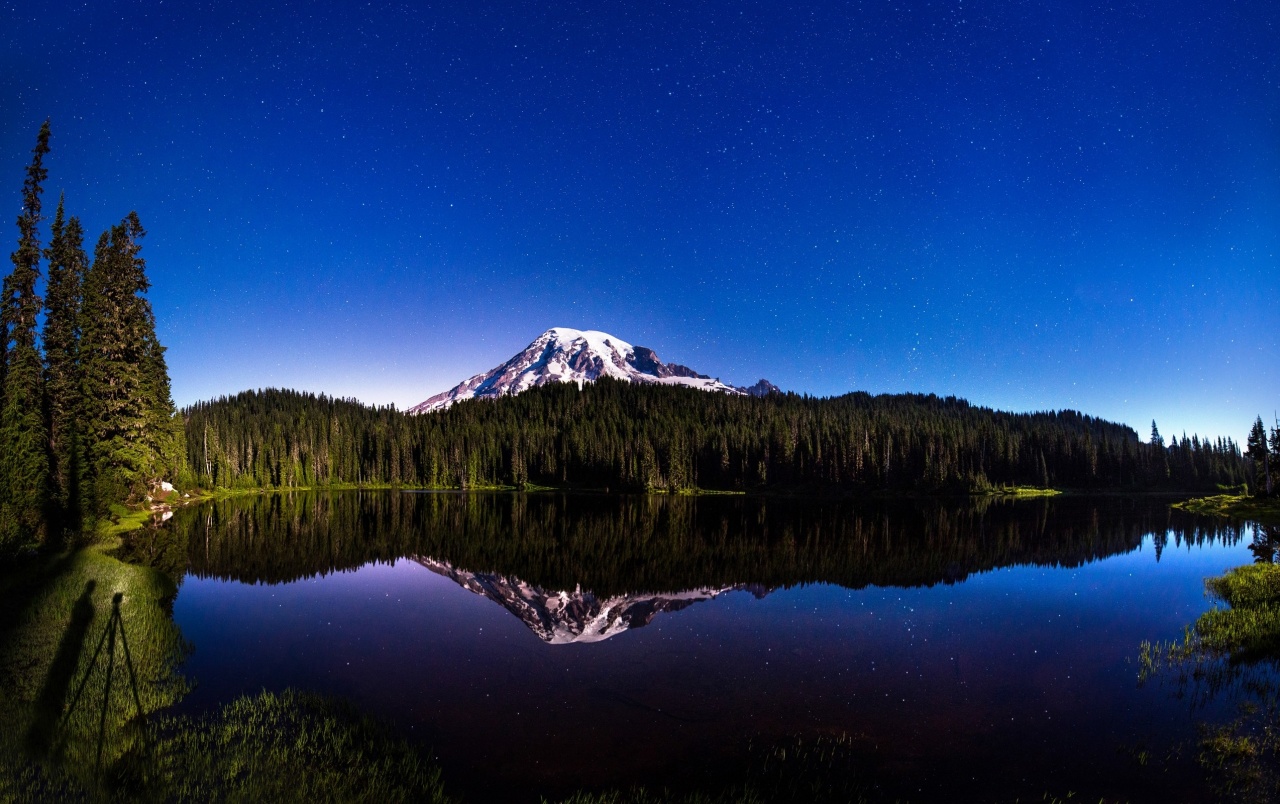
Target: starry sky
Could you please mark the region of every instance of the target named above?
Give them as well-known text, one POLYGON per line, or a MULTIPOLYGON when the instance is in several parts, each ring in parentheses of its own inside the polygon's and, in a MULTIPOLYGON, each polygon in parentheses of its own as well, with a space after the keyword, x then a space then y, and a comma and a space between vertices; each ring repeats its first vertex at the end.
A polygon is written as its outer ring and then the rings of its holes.
POLYGON ((24 169, 41 120, 52 119, 48 211, 60 192, 95 234, 135 208, 150 233, 145 242, 153 303, 178 405, 254 387, 293 387, 407 407, 509 357, 550 326, 599 329, 737 385, 764 377, 799 393, 934 391, 1013 411, 1071 408, 1131 424, 1145 437, 1154 418, 1164 434, 1244 435, 1254 416, 1280 407, 1280 10, 1274 1, 896 0, 838 3, 725 2, 669 3, 121 2, 0 4, 0 183, 16 216, 24 169))

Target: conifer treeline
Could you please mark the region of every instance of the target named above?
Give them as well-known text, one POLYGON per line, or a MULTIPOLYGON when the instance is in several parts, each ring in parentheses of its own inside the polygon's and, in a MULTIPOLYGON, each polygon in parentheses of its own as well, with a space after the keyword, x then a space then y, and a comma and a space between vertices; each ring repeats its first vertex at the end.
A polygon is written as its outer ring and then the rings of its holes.
POLYGON ((633 490, 768 490, 854 493, 870 491, 971 492, 1015 484, 1086 489, 1206 489, 1243 482, 1245 467, 1238 447, 1229 439, 1185 438, 1171 446, 1142 443, 1131 428, 1069 411, 1021 414, 999 413, 948 396, 854 394, 826 399, 777 394, 762 398, 730 396, 689 389, 639 385, 603 379, 579 389, 575 384, 552 384, 500 399, 462 402, 443 412, 418 416, 305 393, 277 390, 247 392, 185 408, 189 467, 197 484, 213 487, 298 487, 346 484, 379 484, 456 488, 528 484, 633 490))
POLYGON ((1246 440, 1245 456, 1249 462, 1251 485, 1254 496, 1271 497, 1280 491, 1280 421, 1268 432, 1260 416, 1256 419, 1246 440))
POLYGON ((157 481, 180 473, 184 454, 181 422, 173 408, 163 348, 156 339, 153 313, 146 295, 145 261, 139 255, 144 232, 135 212, 100 236, 91 264, 83 247, 84 230, 78 217, 66 217, 63 198, 58 202, 47 250, 40 246, 45 155, 49 154, 50 126, 46 120, 39 133, 24 185, 18 244, 0 301, 0 553, 67 529, 78 529, 107 512, 111 504, 141 498, 157 481), (48 265, 44 300, 38 294, 42 259, 48 265))

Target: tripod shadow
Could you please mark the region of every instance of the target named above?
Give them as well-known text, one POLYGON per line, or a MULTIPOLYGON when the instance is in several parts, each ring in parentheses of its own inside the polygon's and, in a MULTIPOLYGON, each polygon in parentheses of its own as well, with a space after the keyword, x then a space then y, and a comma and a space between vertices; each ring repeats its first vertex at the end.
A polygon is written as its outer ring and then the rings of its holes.
POLYGON ((61 707, 73 676, 93 612, 92 603, 88 600, 93 588, 91 580, 77 605, 63 643, 68 646, 66 666, 59 665, 56 676, 52 667, 40 700, 40 710, 30 735, 32 748, 48 753, 61 754, 72 736, 70 726, 72 717, 80 706, 91 707, 97 691, 88 689, 101 660, 103 666, 102 693, 97 729, 94 771, 101 774, 113 691, 117 684, 116 669, 122 657, 129 689, 120 691, 131 694, 135 717, 130 720, 142 727, 145 740, 145 714, 141 703, 136 674, 120 609, 123 593, 113 594, 111 615, 66 709, 61 707), (82 613, 86 608, 89 613, 86 619, 82 613))
POLYGON ((60 640, 59 645, 35 703, 34 716, 27 738, 28 750, 38 756, 45 756, 51 747, 56 725, 61 718, 67 693, 71 685, 84 648, 84 643, 96 611, 91 598, 97 582, 88 579, 83 592, 74 605, 69 623, 60 640))

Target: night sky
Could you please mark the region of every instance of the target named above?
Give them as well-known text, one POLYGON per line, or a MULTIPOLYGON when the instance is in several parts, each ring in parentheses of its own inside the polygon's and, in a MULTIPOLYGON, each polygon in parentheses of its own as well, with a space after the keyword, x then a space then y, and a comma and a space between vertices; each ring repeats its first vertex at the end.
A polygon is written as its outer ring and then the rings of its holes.
POLYGON ((1072 408, 1134 425, 1145 438, 1153 417, 1167 437, 1184 431, 1241 438, 1257 413, 1269 419, 1280 396, 1280 2, 1090 2, 634 3, 509 3, 45 2, 0 9, 0 190, 9 198, 11 251, 24 169, 41 120, 52 119, 48 213, 62 190, 91 237, 135 208, 150 233, 143 248, 178 405, 250 388, 278 385, 407 406, 509 357, 550 326, 600 329, 738 385, 767 377, 785 389, 825 396, 854 390, 938 392, 1013 411, 1072 408))

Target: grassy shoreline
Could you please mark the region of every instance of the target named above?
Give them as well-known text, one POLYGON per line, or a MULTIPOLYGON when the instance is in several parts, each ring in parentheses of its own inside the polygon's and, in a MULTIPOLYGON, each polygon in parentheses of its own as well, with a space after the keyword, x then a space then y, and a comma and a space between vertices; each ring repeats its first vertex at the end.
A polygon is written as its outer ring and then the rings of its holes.
POLYGON ((1272 802, 1280 792, 1280 732, 1276 725, 1280 714, 1280 565, 1272 563, 1246 564, 1205 580, 1206 592, 1215 605, 1189 626, 1181 640, 1160 643, 1142 642, 1138 651, 1139 684, 1158 678, 1172 683, 1178 697, 1190 697, 1193 710, 1219 697, 1233 705, 1234 712, 1224 718, 1214 718, 1200 724, 1200 736, 1194 755, 1223 800, 1272 802))
MULTIPOLYGON (((1235 714, 1222 721, 1203 723, 1195 757, 1223 798, 1242 801, 1270 801, 1280 794, 1280 730, 1274 726, 1280 715, 1280 565, 1256 550, 1257 560, 1204 580, 1205 589, 1214 606, 1188 626, 1182 639, 1160 643, 1143 642, 1138 649, 1139 683, 1159 677, 1173 681, 1180 697, 1190 693, 1194 708, 1220 696, 1234 703, 1235 714)), ((1257 498, 1239 494, 1220 494, 1173 503, 1172 508, 1194 514, 1254 523, 1255 540, 1280 526, 1280 499, 1257 498)))
POLYGON ((1109 490, 1075 490, 1033 487, 1007 487, 961 492, 874 491, 862 493, 824 494, 795 489, 781 490, 740 490, 691 487, 672 490, 663 488, 617 490, 608 488, 592 488, 573 486, 548 486, 528 484, 522 487, 507 485, 439 486, 420 486, 385 484, 340 484, 297 486, 278 486, 196 489, 180 500, 172 501, 175 507, 211 500, 276 493, 304 492, 372 491, 434 492, 467 493, 472 492, 594 494, 684 496, 728 496, 772 498, 860 499, 873 500, 896 499, 1017 498, 1035 498, 1082 495, 1186 494, 1190 492, 1132 492, 1109 490))
POLYGON ((1259 498, 1240 495, 1221 494, 1205 497, 1196 498, 1173 504, 1173 508, 1191 513, 1234 519, 1245 519, 1254 520, 1267 524, 1280 524, 1280 498, 1259 498))

